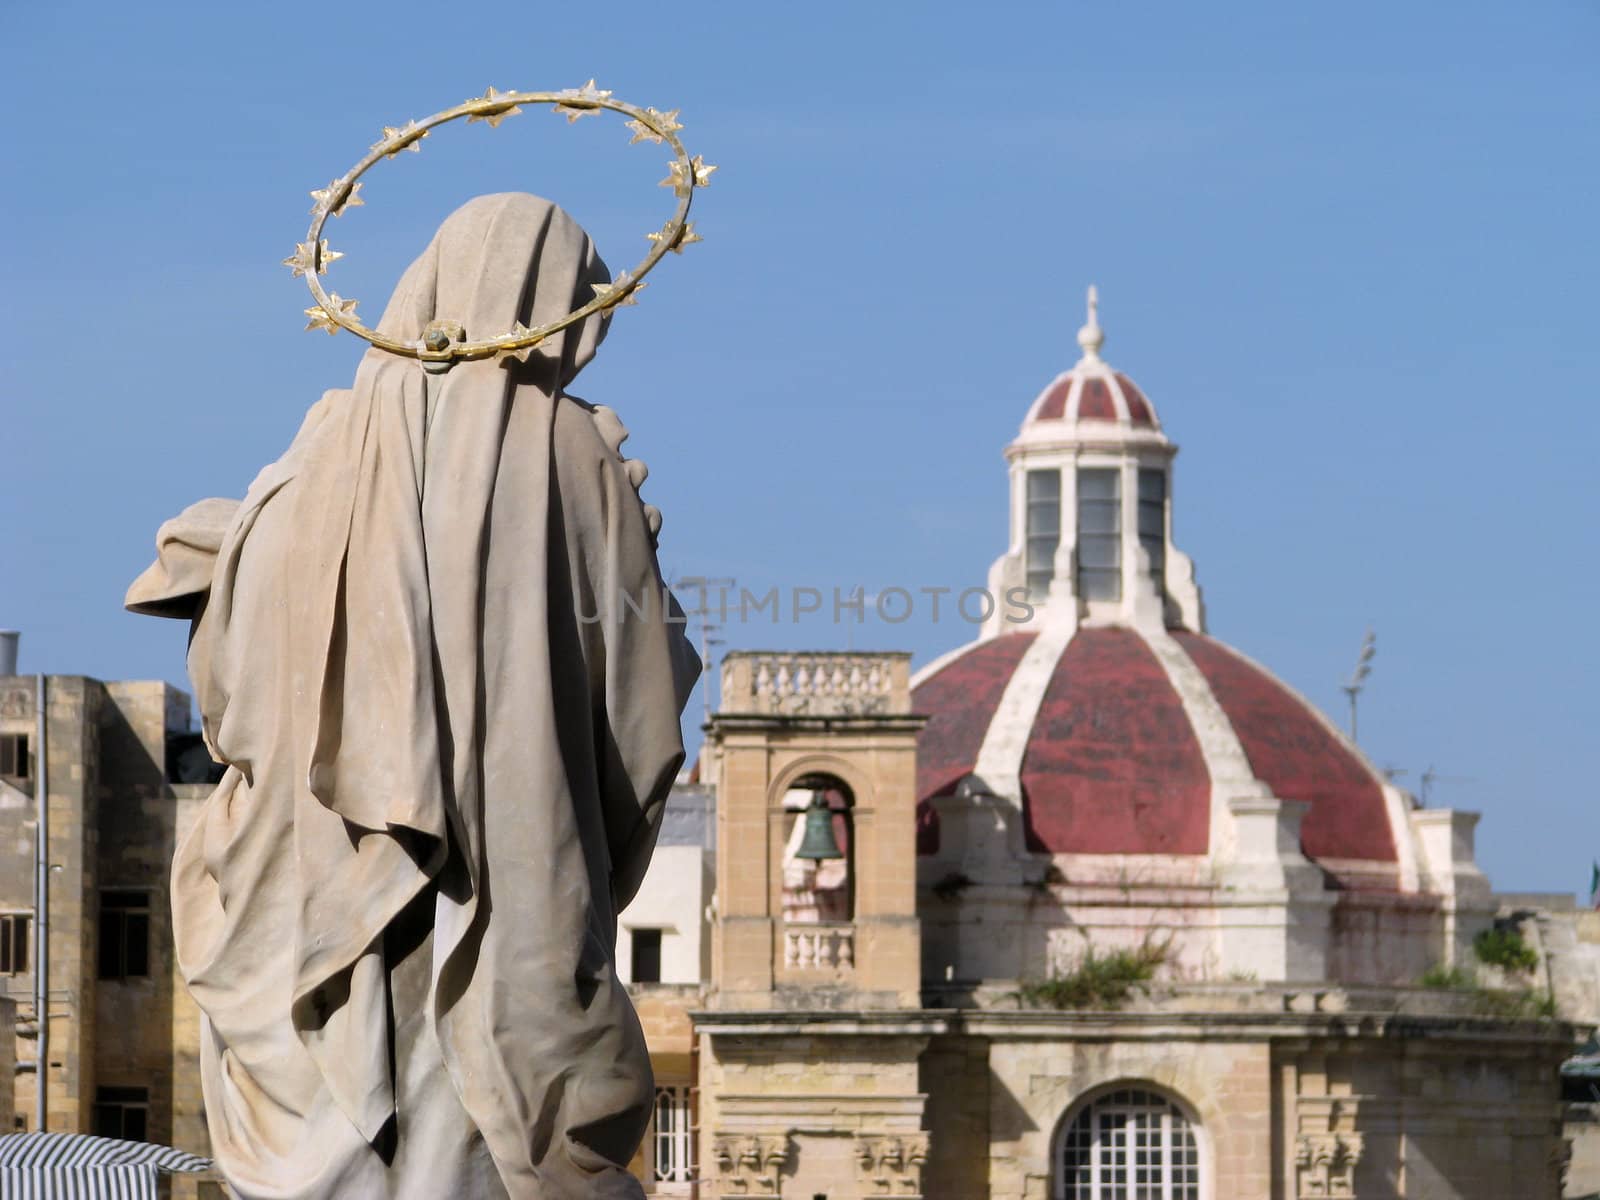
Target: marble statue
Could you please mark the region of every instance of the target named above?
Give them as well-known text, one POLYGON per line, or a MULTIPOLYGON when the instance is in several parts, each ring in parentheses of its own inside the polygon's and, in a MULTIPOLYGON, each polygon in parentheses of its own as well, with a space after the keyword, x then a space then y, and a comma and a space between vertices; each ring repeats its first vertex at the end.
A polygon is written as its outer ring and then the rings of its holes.
MULTIPOLYGON (((327 392, 311 410, 286 454, 259 473, 242 502, 204 500, 160 528, 157 560, 128 592, 131 610, 193 620, 189 665, 208 746, 227 772, 175 854, 171 896, 179 968, 204 1016, 201 1070, 213 1152, 234 1190, 243 1197, 608 1198, 643 1194, 626 1167, 646 1130, 654 1089, 641 1027, 614 967, 616 923, 649 862, 666 794, 684 757, 678 718, 699 666, 655 561, 656 514, 636 494, 645 469, 618 452, 626 432, 614 414, 565 392, 599 346, 610 314, 595 313, 553 335, 534 354, 456 362, 435 372, 374 347, 361 360, 352 388, 327 392)), ((610 277, 584 231, 559 207, 527 194, 480 196, 450 216, 397 285, 377 331, 409 343, 446 318, 472 332, 534 327, 581 308, 610 277)))

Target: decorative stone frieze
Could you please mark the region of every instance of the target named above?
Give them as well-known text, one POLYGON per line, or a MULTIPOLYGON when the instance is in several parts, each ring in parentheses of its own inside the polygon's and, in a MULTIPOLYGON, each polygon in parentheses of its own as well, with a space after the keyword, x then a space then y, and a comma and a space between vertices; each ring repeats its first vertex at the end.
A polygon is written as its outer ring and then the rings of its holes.
POLYGON ((717 1197, 754 1196, 778 1196, 782 1170, 789 1156, 789 1140, 786 1134, 768 1135, 718 1135, 715 1140, 714 1159, 717 1172, 717 1197))
POLYGON ((925 1134, 887 1136, 858 1136, 856 1146, 856 1157, 860 1192, 863 1197, 882 1197, 897 1200, 918 1200, 922 1194, 922 1171, 928 1157, 928 1139, 925 1134))
POLYGON ((1302 1200, 1325 1200, 1329 1198, 1354 1197, 1354 1173, 1363 1148, 1361 1134, 1342 1132, 1301 1133, 1296 1146, 1297 1196, 1302 1200))

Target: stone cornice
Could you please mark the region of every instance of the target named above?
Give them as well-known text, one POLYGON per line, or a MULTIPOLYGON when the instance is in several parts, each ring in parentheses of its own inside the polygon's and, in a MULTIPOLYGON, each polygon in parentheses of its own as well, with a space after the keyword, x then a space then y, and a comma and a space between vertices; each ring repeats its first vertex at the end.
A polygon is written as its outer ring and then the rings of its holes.
POLYGON ((905 1036, 924 1037, 951 1032, 950 1011, 919 1009, 896 1010, 837 1011, 815 1010, 690 1011, 689 1016, 697 1033, 738 1037, 819 1035, 834 1036, 905 1036))
POLYGON ((1293 1011, 1288 1006, 1307 993, 1284 994, 1285 1010, 1115 1011, 1110 1012, 984 1009, 925 1009, 846 1012, 828 1011, 690 1011, 696 1033, 737 1037, 922 1037, 953 1034, 1014 1041, 1062 1039, 1148 1041, 1251 1041, 1291 1039, 1444 1039, 1485 1044, 1526 1045, 1531 1042, 1564 1049, 1578 1042, 1583 1029, 1565 1021, 1515 1020, 1448 1012, 1419 1013, 1390 1010, 1350 1008, 1342 1011, 1293 1011))

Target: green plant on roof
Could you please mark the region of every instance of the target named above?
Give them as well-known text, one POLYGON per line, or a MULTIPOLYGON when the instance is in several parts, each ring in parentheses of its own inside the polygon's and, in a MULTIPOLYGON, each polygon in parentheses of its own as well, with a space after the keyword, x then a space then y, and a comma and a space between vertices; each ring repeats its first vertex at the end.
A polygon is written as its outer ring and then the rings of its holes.
POLYGON ((1540 957, 1517 930, 1506 928, 1491 928, 1480 932, 1474 940, 1474 950, 1479 962, 1513 972, 1530 972, 1538 966, 1540 957))
POLYGON ((1503 1020, 1550 1020, 1559 1016, 1553 992, 1545 990, 1530 990, 1525 987, 1497 988, 1483 986, 1472 968, 1439 964, 1428 969, 1418 981, 1423 988, 1464 992, 1470 995, 1473 1010, 1477 1015, 1503 1020))
POLYGON ((1457 965, 1436 964, 1425 971, 1419 982, 1423 988, 1438 990, 1455 990, 1475 988, 1478 982, 1475 973, 1469 968, 1457 965))
POLYGON ((1088 949, 1072 968, 1042 981, 1023 982, 1015 994, 1022 1003, 1032 1007, 1048 1007, 1063 1010, 1103 1010, 1120 1008, 1136 990, 1145 990, 1158 968, 1171 957, 1170 943, 1147 941, 1138 947, 1097 953, 1093 948, 1088 949))

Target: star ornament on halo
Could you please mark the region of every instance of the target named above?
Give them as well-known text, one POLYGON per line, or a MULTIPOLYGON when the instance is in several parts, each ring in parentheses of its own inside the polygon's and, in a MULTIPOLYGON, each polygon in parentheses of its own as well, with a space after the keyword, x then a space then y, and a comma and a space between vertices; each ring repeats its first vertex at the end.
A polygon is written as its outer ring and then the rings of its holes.
MULTIPOLYGON (((522 363, 526 363, 531 354, 545 340, 541 338, 521 347, 505 347, 497 351, 495 356, 498 361, 503 361, 508 358, 514 358, 522 363)), ((505 340, 512 341, 529 336, 533 332, 519 320, 508 334, 504 335, 505 340)))
POLYGON ((673 252, 682 255, 684 246, 703 241, 703 237, 694 231, 694 222, 686 222, 674 237, 672 233, 672 222, 669 222, 659 231, 646 234, 648 240, 658 243, 673 238, 668 248, 673 252))
POLYGON ((523 109, 513 101, 505 99, 506 94, 498 92, 494 87, 490 86, 482 97, 475 98, 470 102, 479 106, 467 117, 468 124, 481 121, 494 128, 507 117, 521 113, 523 109))
POLYGON ((370 149, 383 151, 385 156, 392 159, 400 152, 408 150, 415 153, 420 153, 420 141, 428 135, 429 131, 420 127, 413 119, 403 127, 383 127, 383 137, 379 142, 372 145, 370 149))
POLYGON ((684 127, 676 120, 681 110, 671 110, 664 113, 648 107, 643 111, 650 122, 640 119, 626 121, 624 127, 634 132, 629 145, 645 141, 661 144, 664 140, 664 134, 676 132, 684 127))
POLYGON ((308 319, 306 330, 323 329, 331 336, 337 333, 341 327, 330 312, 336 312, 341 316, 353 317, 359 301, 354 299, 345 299, 333 292, 329 297, 332 310, 317 305, 303 310, 308 319))
POLYGON ((633 281, 628 271, 623 271, 611 283, 592 285, 597 299, 602 301, 603 307, 612 308, 637 305, 637 293, 647 287, 649 283, 633 281))
POLYGON ((610 98, 613 93, 608 90, 597 89, 595 78, 591 78, 585 85, 576 89, 568 89, 561 93, 562 100, 556 104, 555 111, 566 116, 569 123, 573 123, 583 116, 592 115, 600 111, 600 102, 610 98))
POLYGON ((336 181, 323 188, 313 190, 308 194, 316 201, 310 213, 314 214, 333 196, 338 197, 330 211, 334 217, 341 216, 344 209, 365 206, 365 201, 358 195, 363 184, 359 181, 348 186, 341 196, 339 190, 341 181, 336 181))
POLYGON ((711 175, 718 170, 718 166, 705 164, 701 155, 695 155, 686 168, 681 160, 675 160, 669 163, 669 175, 660 182, 659 186, 673 188, 678 195, 686 194, 692 187, 708 187, 711 175))
POLYGON ((315 248, 311 242, 297 244, 295 253, 282 261, 283 265, 291 268, 294 278, 302 277, 309 271, 313 271, 317 274, 325 274, 329 264, 344 256, 343 252, 331 251, 326 239, 322 239, 315 248))

